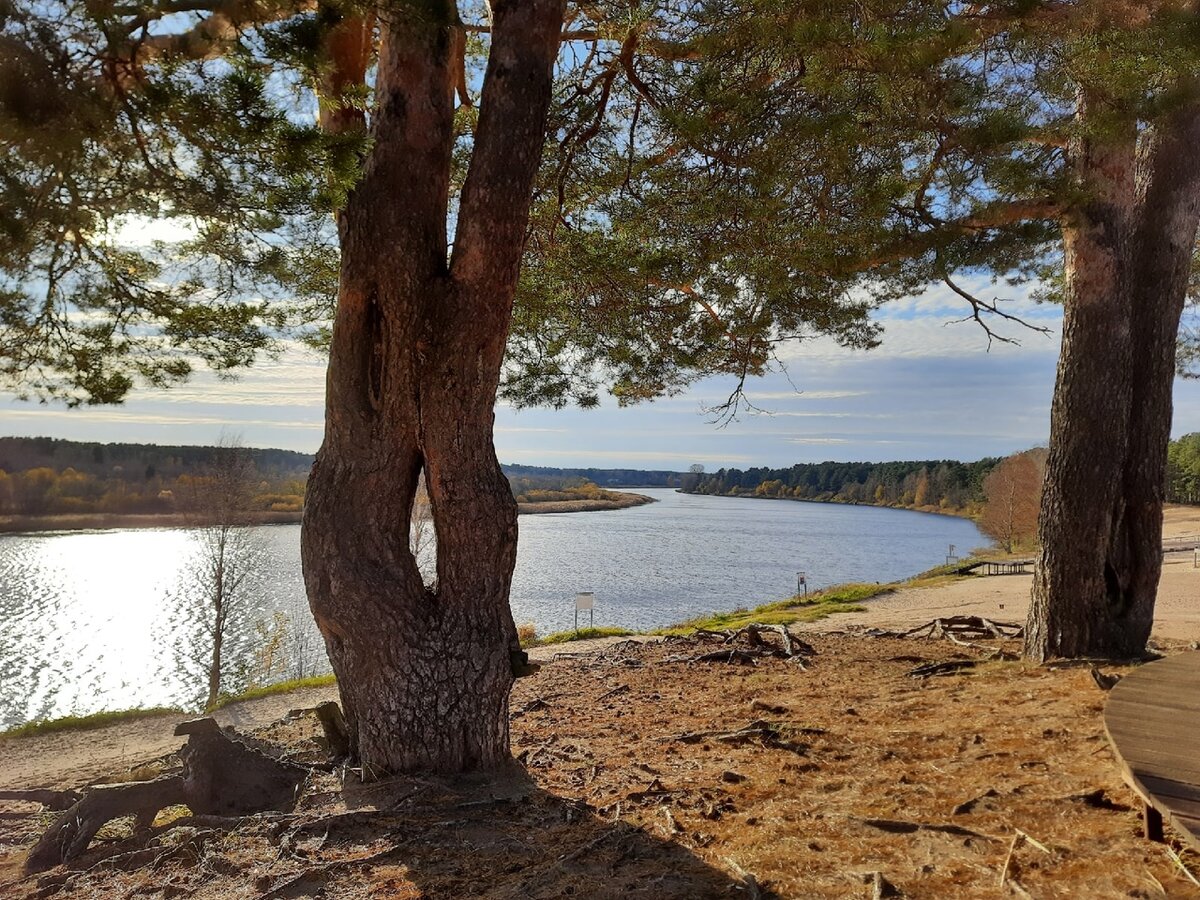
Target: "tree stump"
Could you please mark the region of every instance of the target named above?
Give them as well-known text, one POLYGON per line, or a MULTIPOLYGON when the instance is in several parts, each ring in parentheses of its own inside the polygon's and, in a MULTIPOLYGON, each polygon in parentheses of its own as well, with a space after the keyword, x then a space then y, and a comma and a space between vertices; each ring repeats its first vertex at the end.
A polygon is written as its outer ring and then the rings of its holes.
POLYGON ((211 717, 180 723, 174 734, 188 736, 188 742, 180 751, 184 773, 144 782, 94 787, 56 819, 31 850, 24 866, 28 872, 41 872, 82 855, 99 829, 111 819, 135 816, 135 829, 148 828, 161 808, 182 804, 198 815, 238 816, 273 810, 289 810, 294 806, 299 788, 309 772, 300 766, 276 760, 225 734, 211 717))
POLYGON ((213 718, 202 718, 181 723, 175 730, 176 735, 188 735, 189 741, 179 752, 184 766, 185 803, 194 813, 214 815, 245 815, 271 810, 290 809, 294 804, 297 791, 309 772, 306 768, 274 759, 232 738, 220 729, 213 718))

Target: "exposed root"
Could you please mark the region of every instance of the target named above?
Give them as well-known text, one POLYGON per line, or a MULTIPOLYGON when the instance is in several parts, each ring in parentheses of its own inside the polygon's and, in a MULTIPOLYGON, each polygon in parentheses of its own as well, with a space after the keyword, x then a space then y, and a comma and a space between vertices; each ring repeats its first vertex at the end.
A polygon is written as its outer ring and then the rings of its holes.
POLYGON ((149 781, 94 787, 61 814, 36 843, 26 860, 25 867, 28 872, 40 872, 83 855, 100 828, 113 819, 134 816, 136 832, 148 830, 158 812, 169 806, 186 805, 193 813, 224 818, 227 814, 239 815, 292 808, 299 790, 309 774, 307 769, 271 758, 222 732, 212 718, 181 723, 174 733, 189 735, 189 741, 180 752, 184 774, 167 776, 149 781))

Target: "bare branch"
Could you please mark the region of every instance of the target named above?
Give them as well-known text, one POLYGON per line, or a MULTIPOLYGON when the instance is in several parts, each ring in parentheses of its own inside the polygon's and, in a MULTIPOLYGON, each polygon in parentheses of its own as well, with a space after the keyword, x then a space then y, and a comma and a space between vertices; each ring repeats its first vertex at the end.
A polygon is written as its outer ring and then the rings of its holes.
POLYGON ((993 315, 1039 333, 1050 335, 1050 328, 1034 325, 1018 317, 999 309, 1000 298, 994 298, 989 302, 980 299, 971 294, 954 282, 948 273, 943 273, 942 280, 953 292, 970 304, 972 310, 970 315, 946 324, 955 324, 973 320, 981 327, 987 336, 989 351, 994 341, 1016 345, 1020 344, 1018 340, 995 333, 985 320, 983 314, 993 315))

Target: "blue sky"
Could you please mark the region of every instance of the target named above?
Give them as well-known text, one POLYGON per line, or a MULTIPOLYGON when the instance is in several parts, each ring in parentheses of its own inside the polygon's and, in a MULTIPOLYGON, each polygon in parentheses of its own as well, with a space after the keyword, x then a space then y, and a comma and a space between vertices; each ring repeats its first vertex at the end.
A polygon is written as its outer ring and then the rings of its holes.
MULTIPOLYGON (((889 305, 876 315, 885 328, 882 347, 868 352, 846 350, 823 338, 781 347, 788 371, 751 382, 749 396, 765 413, 745 413, 723 429, 713 425, 703 408, 726 398, 732 386, 728 380, 708 379, 693 386, 689 393, 622 410, 610 401, 597 410, 516 410, 502 406, 496 410, 496 444, 500 461, 538 465, 684 469, 697 462, 712 470, 722 466, 781 465, 825 460, 972 459, 1017 451, 1046 441, 1061 319, 1058 308, 1016 299, 1005 308, 1051 330, 1049 337, 1003 322, 996 329, 1021 341, 1018 346, 994 343, 988 352, 986 337, 975 323, 951 323, 965 314, 963 303, 942 287, 889 305)), ((298 351, 247 372, 236 382, 222 382, 205 373, 171 392, 138 391, 123 407, 73 410, 6 399, 0 401, 0 433, 121 442, 215 443, 223 433, 239 435, 245 445, 315 451, 321 442, 323 363, 318 356, 298 351)), ((1200 430, 1200 381, 1176 381, 1174 436, 1200 430)), ((987 279, 966 282, 985 300, 997 293, 987 279)))

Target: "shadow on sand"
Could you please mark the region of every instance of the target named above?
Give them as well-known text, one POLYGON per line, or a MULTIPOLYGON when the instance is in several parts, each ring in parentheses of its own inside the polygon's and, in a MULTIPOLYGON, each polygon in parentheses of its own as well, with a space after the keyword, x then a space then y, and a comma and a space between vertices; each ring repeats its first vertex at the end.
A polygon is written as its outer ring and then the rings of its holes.
MULTIPOLYGON (((709 898, 770 896, 748 876, 740 880, 707 864, 682 844, 621 821, 601 817, 589 804, 556 796, 538 788, 523 770, 515 769, 498 777, 461 779, 397 779, 345 788, 346 813, 319 818, 292 828, 280 849, 295 854, 311 843, 319 844, 308 873, 280 881, 260 896, 265 900, 318 896, 442 897, 531 898, 709 898)), ((664 836, 672 826, 664 815, 664 836)))

